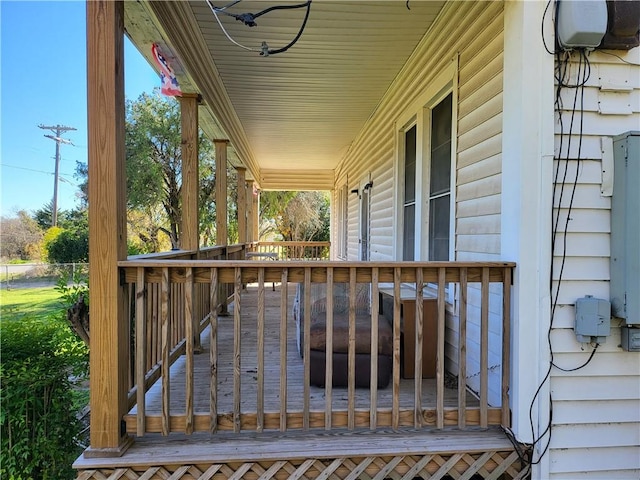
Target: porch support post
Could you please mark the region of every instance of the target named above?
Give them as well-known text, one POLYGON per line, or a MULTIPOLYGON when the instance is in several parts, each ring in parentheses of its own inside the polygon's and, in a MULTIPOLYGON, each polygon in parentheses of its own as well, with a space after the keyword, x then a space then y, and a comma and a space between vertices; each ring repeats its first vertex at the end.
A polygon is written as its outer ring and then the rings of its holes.
POLYGON ((184 94, 180 97, 181 115, 181 125, 182 183, 181 193, 182 207, 182 214, 180 238, 180 248, 184 250, 199 250, 199 227, 198 206, 199 194, 198 135, 198 94, 184 94))
POLYGON ((214 140, 216 157, 216 175, 215 190, 216 212, 216 244, 219 246, 225 246, 228 244, 227 225, 227 179, 226 175, 227 167, 227 148, 229 140, 214 140))
MULTIPOLYGON (((219 246, 228 246, 227 223, 227 179, 226 175, 227 169, 227 148, 229 141, 217 139, 214 141, 215 149, 216 171, 215 190, 216 212, 216 244, 219 246)), ((226 284, 219 284, 218 297, 220 304, 220 315, 228 315, 227 303, 228 293, 226 284)), ((222 260, 227 258, 226 248, 222 260)))
MULTIPOLYGON (((181 200, 182 206, 181 214, 180 248, 184 250, 195 251, 192 258, 199 259, 199 161, 198 138, 198 111, 199 95, 195 93, 183 93, 179 99, 181 110, 181 150, 182 172, 181 200)), ((201 308, 202 296, 198 287, 192 286, 192 297, 196 306, 191 311, 191 319, 194 344, 194 353, 202 353, 199 328, 201 308)))
POLYGON ((246 168, 242 167, 237 167, 237 203, 238 225, 238 243, 243 244, 247 243, 247 203, 246 180, 246 168))
POLYGON ((124 48, 124 5, 122 1, 94 0, 87 2, 87 82, 88 104, 88 157, 90 292, 91 341, 90 358, 91 387, 90 391, 91 417, 90 447, 83 455, 90 457, 121 456, 131 443, 123 428, 123 417, 127 411, 130 328, 126 312, 126 286, 120 282, 117 262, 127 258, 125 159, 124 48))
POLYGON ((253 218, 254 214, 253 203, 253 190, 254 180, 246 180, 246 188, 247 196, 246 200, 247 210, 247 242, 251 243, 256 240, 254 236, 253 227, 253 218))
POLYGON ((260 195, 259 190, 256 190, 257 193, 253 194, 253 187, 252 189, 252 194, 251 198, 252 206, 252 219, 251 219, 253 234, 253 241, 257 242, 260 240, 259 235, 259 201, 260 195))
MULTIPOLYGON (((549 365, 549 352, 546 338, 550 320, 550 305, 549 282, 551 259, 551 234, 553 150, 554 134, 554 57, 546 53, 540 34, 540 24, 543 18, 545 2, 506 1, 505 6, 504 37, 504 50, 502 163, 501 248, 503 260, 517 262, 513 280, 511 345, 512 359, 510 397, 512 412, 512 427, 519 441, 532 442, 529 421, 529 407, 549 365)), ((537 435, 543 432, 549 419, 549 382, 543 386, 532 409, 532 419, 537 435)), ((542 465, 535 466, 539 474, 534 473, 534 478, 548 478, 548 453, 542 465)), ((544 26, 548 45, 554 45, 553 33, 544 26)), ((544 449, 546 439, 537 445, 544 449)), ((540 449, 534 455, 538 458, 540 449)))

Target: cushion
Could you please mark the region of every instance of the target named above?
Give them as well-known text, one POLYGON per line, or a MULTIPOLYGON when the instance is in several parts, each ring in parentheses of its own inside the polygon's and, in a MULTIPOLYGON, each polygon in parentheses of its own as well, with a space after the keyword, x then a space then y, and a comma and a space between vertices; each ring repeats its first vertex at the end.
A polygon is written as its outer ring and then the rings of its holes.
MULTIPOLYGON (((349 337, 349 317, 348 313, 334 313, 333 320, 333 352, 338 353, 348 353, 349 337)), ((355 351, 359 354, 371 354, 371 314, 360 314, 356 316, 356 328, 355 351)), ((320 350, 324 351, 326 348, 326 312, 319 312, 313 314, 311 318, 311 325, 310 346, 311 350, 320 350)), ((393 351, 393 334, 391 325, 383 316, 379 316, 378 321, 378 354, 383 355, 392 355, 393 351)))

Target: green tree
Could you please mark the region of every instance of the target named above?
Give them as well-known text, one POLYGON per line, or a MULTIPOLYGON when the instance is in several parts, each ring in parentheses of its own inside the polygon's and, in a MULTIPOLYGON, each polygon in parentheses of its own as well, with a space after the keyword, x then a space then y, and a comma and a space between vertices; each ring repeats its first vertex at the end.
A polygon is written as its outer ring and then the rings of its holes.
POLYGON ((31 218, 26 211, 22 210, 17 212, 16 217, 0 217, 0 230, 1 234, 0 245, 0 257, 10 259, 33 260, 40 258, 40 254, 39 245, 43 236, 43 231, 35 220, 31 218))
MULTIPOLYGON (((182 176, 180 116, 180 106, 176 99, 143 93, 136 101, 126 101, 126 158, 128 205, 131 210, 150 213, 155 207, 161 206, 164 213, 164 222, 153 221, 159 232, 164 232, 170 239, 172 248, 178 248, 182 213, 181 198, 182 176)), ((199 140, 200 188, 201 215, 205 214, 212 193, 215 188, 213 149, 211 144, 201 132, 199 140)))
POLYGON ((274 232, 286 241, 328 241, 330 236, 330 201, 328 192, 310 191, 302 192, 262 192, 261 197, 261 204, 260 213, 262 221, 261 235, 266 235, 274 232))
MULTIPOLYGON (((161 96, 157 91, 153 94, 143 93, 135 100, 126 102, 126 139, 127 217, 130 248, 136 252, 147 253, 178 247, 179 243, 182 212, 181 197, 182 179, 180 115, 180 105, 175 99, 161 96)), ((215 229, 216 211, 214 200, 215 188, 215 162, 212 143, 200 132, 199 143, 199 216, 201 245, 214 245, 217 241, 215 229)), ((229 233, 232 238, 237 229, 236 206, 236 177, 232 167, 227 168, 229 233)), ((86 164, 78 163, 76 167, 76 177, 80 183, 81 199, 86 205, 88 168, 86 164)))
POLYGON ((47 260, 51 263, 82 263, 88 261, 88 218, 87 211, 76 211, 72 214, 68 213, 65 218, 58 227, 53 227, 48 230, 44 239, 44 249, 47 260))

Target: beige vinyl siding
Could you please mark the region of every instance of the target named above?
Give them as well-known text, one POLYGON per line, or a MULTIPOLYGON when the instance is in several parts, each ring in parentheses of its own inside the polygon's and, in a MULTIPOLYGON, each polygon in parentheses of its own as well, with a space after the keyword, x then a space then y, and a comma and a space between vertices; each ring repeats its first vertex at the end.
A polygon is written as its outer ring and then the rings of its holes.
POLYGON ((501 152, 502 111, 503 25, 502 15, 497 15, 478 35, 476 41, 460 52, 459 87, 457 184, 456 199, 458 210, 456 225, 456 259, 468 260, 467 253, 500 254, 500 232, 501 152), (477 203, 481 198, 486 208, 477 203))
MULTIPOLYGON (((640 68, 631 66, 596 51, 590 55, 592 71, 584 92, 584 124, 579 167, 577 161, 579 140, 575 126, 571 141, 570 158, 564 196, 560 207, 560 231, 565 228, 572 185, 577 171, 577 185, 566 236, 567 253, 551 337, 555 363, 565 368, 573 368, 585 363, 592 347, 577 342, 574 331, 576 299, 588 295, 609 300, 610 211, 612 199, 601 195, 602 171, 601 137, 617 135, 640 128, 640 68)), ((553 428, 549 456, 550 478, 564 480, 579 479, 640 478, 640 358, 637 353, 623 352, 619 346, 621 338, 620 322, 614 318, 610 335, 585 368, 572 372, 552 371, 551 390, 553 401, 553 428)), ((560 255, 565 236, 561 233, 557 238, 554 262, 554 287, 557 287, 558 274, 562 260, 560 255)), ((567 89, 562 95, 566 130, 575 90, 567 89)), ((616 52, 637 63, 640 56, 637 49, 632 53, 616 52)), ((562 156, 566 158, 566 147, 570 136, 564 135, 562 156)), ((556 151, 560 142, 559 129, 556 125, 556 151)), ((553 205, 558 206, 558 194, 553 205)))
MULTIPOLYGON (((457 133, 455 167, 455 231, 453 236, 457 260, 500 260, 501 202, 503 50, 503 4, 499 2, 449 2, 392 85, 361 133, 352 144, 344 160, 336 170, 336 179, 349 178, 349 189, 357 188, 356 181, 370 174, 373 182, 371 210, 371 258, 377 260, 396 260, 396 235, 402 229, 399 221, 397 151, 396 139, 398 118, 413 108, 417 115, 423 106, 416 103, 437 77, 457 55, 458 61, 457 118, 457 133)), ((500 399, 501 293, 491 286, 490 379, 489 401, 493 405, 500 405, 500 399)), ((479 289, 470 284, 468 322, 468 382, 471 388, 477 387, 479 367, 479 289)), ((457 316, 449 314, 447 318, 447 369, 453 372, 457 367, 457 316)), ((355 195, 350 195, 350 238, 349 259, 357 258, 358 209, 355 195)))
MULTIPOLYGON (((357 188, 355 181, 370 173, 373 183, 371 211, 371 258, 378 260, 395 260, 395 237, 398 226, 397 216, 395 135, 394 124, 397 118, 415 102, 444 68, 449 65, 456 54, 460 54, 460 74, 464 68, 465 84, 459 91, 458 108, 464 110, 467 136, 461 141, 470 143, 461 166, 466 166, 466 184, 484 178, 483 165, 475 166, 477 162, 486 161, 488 170, 499 175, 501 141, 499 137, 488 142, 482 140, 481 132, 487 122, 494 129, 500 129, 500 122, 495 118, 501 102, 502 78, 502 2, 449 2, 441 14, 393 83, 362 131, 352 144, 345 158, 336 170, 336 179, 349 175, 350 188, 357 188), (474 71, 482 67, 483 73, 477 76, 474 71), (488 108, 485 103, 493 99, 488 108)), ((489 205, 489 214, 500 213, 499 191, 495 192, 497 205, 489 205)), ((486 213, 482 210, 473 214, 477 216, 486 213)), ((357 251, 357 246, 350 246, 350 251, 357 251)), ((357 215, 349 217, 357 222, 357 215)))

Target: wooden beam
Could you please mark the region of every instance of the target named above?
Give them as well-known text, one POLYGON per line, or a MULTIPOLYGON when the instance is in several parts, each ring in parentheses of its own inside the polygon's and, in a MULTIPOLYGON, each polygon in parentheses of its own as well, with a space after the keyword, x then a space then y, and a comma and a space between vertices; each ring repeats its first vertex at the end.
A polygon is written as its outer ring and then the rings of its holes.
POLYGON ((237 203, 238 225, 238 243, 245 243, 248 241, 247 232, 247 202, 246 179, 246 168, 242 167, 236 167, 237 175, 237 203))
POLYGON ((252 242, 257 241, 257 237, 254 234, 254 215, 257 213, 254 211, 253 194, 254 184, 254 180, 246 180, 247 204, 247 220, 248 224, 247 229, 247 242, 252 242))
MULTIPOLYGON (((181 116, 181 146, 182 176, 181 199, 182 206, 181 213, 181 228, 179 238, 180 248, 184 250, 195 251, 194 259, 199 259, 199 160, 198 137, 199 130, 198 107, 200 96, 195 93, 187 93, 180 96, 181 116)), ((191 310, 191 329, 193 333, 194 351, 201 353, 200 333, 198 326, 200 318, 191 310)), ((193 286, 189 287, 197 305, 201 304, 202 298, 198 292, 193 291, 193 286)))
POLYGON ((198 213, 199 183, 198 144, 198 94, 183 94, 180 99, 181 113, 181 132, 182 178, 181 198, 182 202, 182 213, 180 239, 180 248, 184 250, 197 250, 199 246, 199 217, 198 213))
POLYGON ((131 443, 121 424, 127 409, 130 328, 126 314, 125 285, 121 284, 117 262, 127 258, 125 161, 124 48, 124 6, 122 1, 97 0, 87 2, 87 78, 88 110, 88 156, 90 295, 91 338, 90 361, 91 387, 90 391, 91 415, 90 448, 85 451, 85 456, 120 456, 131 443))
POLYGON ((228 140, 222 140, 214 139, 216 159, 216 182, 215 186, 216 214, 216 244, 220 246, 228 244, 227 225, 227 178, 226 174, 227 166, 227 152, 228 140))
POLYGON ((255 192, 257 193, 253 193, 254 189, 252 188, 251 200, 252 204, 252 216, 251 221, 253 233, 253 241, 260 241, 259 228, 259 201, 260 195, 259 191, 256 185, 255 192))

